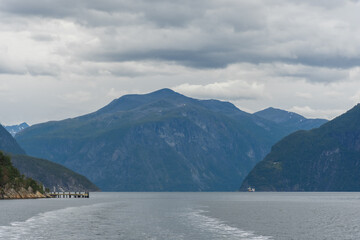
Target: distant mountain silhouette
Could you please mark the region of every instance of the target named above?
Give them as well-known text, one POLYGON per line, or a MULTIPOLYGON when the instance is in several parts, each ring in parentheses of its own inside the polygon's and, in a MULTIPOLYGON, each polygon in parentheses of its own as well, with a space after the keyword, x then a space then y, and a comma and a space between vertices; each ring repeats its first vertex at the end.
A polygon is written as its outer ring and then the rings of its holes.
POLYGON ((290 112, 283 110, 270 107, 264 110, 254 113, 254 115, 258 116, 263 118, 277 123, 282 125, 284 127, 291 128, 289 129, 296 130, 307 130, 318 127, 327 122, 329 120, 321 119, 307 119, 304 117, 296 113, 290 112))
POLYGON ((5 128, 1 125, 0 126, 0 150, 6 152, 18 154, 25 154, 25 151, 19 146, 17 142, 5 128))
POLYGON ((7 131, 14 137, 17 133, 23 130, 28 127, 30 126, 28 124, 24 122, 25 123, 17 124, 19 125, 4 126, 7 131))

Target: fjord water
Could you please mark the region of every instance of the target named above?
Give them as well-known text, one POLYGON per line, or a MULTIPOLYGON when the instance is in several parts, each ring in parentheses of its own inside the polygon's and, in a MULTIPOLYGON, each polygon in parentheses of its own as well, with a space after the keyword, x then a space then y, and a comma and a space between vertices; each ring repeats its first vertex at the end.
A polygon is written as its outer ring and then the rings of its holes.
POLYGON ((92 193, 90 199, 58 199, 16 200, 0 201, 0 239, 139 239, 157 239, 161 240, 180 239, 241 239, 360 239, 359 217, 360 213, 360 193, 264 193, 256 192, 254 193, 92 193))

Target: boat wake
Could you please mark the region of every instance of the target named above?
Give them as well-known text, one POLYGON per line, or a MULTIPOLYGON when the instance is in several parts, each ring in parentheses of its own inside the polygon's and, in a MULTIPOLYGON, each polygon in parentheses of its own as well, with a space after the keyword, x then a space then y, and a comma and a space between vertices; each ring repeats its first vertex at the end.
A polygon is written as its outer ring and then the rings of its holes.
POLYGON ((13 222, 7 226, 0 226, 0 239, 16 240, 55 239, 53 240, 67 239, 88 240, 92 239, 157 240, 185 240, 189 239, 200 240, 269 240, 274 238, 267 236, 263 236, 250 231, 245 231, 215 217, 209 216, 208 212, 190 207, 180 208, 158 205, 148 201, 130 202, 126 200, 75 207, 70 207, 38 214, 25 221, 17 222, 13 222))
POLYGON ((212 239, 243 240, 266 240, 273 239, 272 237, 268 236, 257 235, 253 232, 249 231, 245 231, 236 227, 228 225, 227 223, 216 218, 205 215, 207 211, 203 210, 195 210, 187 213, 186 215, 193 227, 198 228, 198 230, 204 233, 208 232, 212 239))
POLYGON ((85 219, 88 213, 99 208, 103 204, 95 204, 91 205, 76 207, 72 207, 41 213, 22 222, 13 222, 8 226, 0 226, 0 239, 18 240, 28 239, 26 240, 41 239, 76 239, 87 239, 89 238, 88 231, 85 232, 81 224, 85 219))

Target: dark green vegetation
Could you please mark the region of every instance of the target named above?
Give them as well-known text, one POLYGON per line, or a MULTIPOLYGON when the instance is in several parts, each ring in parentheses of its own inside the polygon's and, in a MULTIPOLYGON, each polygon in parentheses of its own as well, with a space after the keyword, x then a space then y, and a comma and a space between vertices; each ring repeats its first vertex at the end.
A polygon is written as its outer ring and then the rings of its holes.
POLYGON ((264 160, 257 164, 244 181, 241 189, 244 190, 250 185, 261 191, 360 191, 360 105, 356 105, 353 109, 316 129, 308 131, 299 131, 286 137, 272 147, 272 151, 268 154, 264 160))
POLYGON ((30 178, 26 178, 25 176, 20 174, 20 173, 12 164, 9 156, 4 155, 0 150, 0 198, 4 198, 3 197, 6 193, 7 189, 13 189, 16 191, 20 190, 21 188, 28 189, 30 186, 34 194, 38 191, 44 194, 42 185, 39 185, 37 182, 30 178))
POLYGON ((48 161, 49 160, 40 159, 24 155, 12 155, 11 158, 12 163, 20 172, 26 176, 34 179, 43 184, 52 191, 55 185, 56 190, 67 191, 99 191, 98 187, 92 183, 85 177, 72 171, 65 167, 59 164, 48 161))
POLYGON ((198 100, 186 97, 168 89, 164 89, 145 95, 127 95, 115 100, 103 108, 93 113, 76 118, 44 123, 32 126, 17 134, 16 138, 20 144, 30 155, 48 159, 66 166, 86 176, 105 191, 231 191, 236 190, 252 167, 268 153, 272 144, 298 128, 290 127, 284 127, 275 121, 243 112, 230 103, 213 100, 198 100))
POLYGON ((56 190, 73 191, 95 191, 99 189, 83 176, 80 175, 60 165, 43 159, 39 159, 31 157, 25 155, 25 151, 21 148, 13 137, 0 125, 0 150, 9 153, 11 156, 11 160, 13 164, 20 172, 22 174, 44 184, 44 185, 52 190, 55 185, 56 190))

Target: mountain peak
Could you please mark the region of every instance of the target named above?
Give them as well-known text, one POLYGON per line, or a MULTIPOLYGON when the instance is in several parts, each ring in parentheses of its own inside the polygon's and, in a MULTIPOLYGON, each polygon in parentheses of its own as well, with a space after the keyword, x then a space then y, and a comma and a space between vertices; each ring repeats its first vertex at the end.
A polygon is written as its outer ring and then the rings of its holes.
POLYGON ((296 113, 283 110, 271 107, 270 107, 261 111, 254 113, 255 116, 283 125, 283 127, 290 127, 294 128, 307 130, 311 129, 315 127, 318 127, 327 122, 327 120, 325 119, 308 119, 296 113))
POLYGON ((296 113, 290 112, 283 110, 271 107, 270 107, 263 110, 259 111, 253 114, 255 115, 274 122, 278 123, 282 123, 292 121, 300 121, 305 119, 306 118, 296 113))
POLYGON ((160 89, 150 93, 148 94, 154 94, 152 95, 159 94, 179 94, 171 89, 167 88, 162 88, 164 89, 160 89))
POLYGON ((29 125, 25 122, 22 123, 18 125, 4 126, 7 131, 14 137, 17 133, 29 127, 29 125))
POLYGON ((126 111, 131 110, 144 105, 154 102, 162 100, 167 100, 172 102, 183 101, 192 101, 193 99, 187 97, 167 88, 165 88, 150 93, 142 94, 131 94, 125 95, 119 98, 112 101, 111 103, 97 111, 96 113, 103 113, 121 111, 126 111))
POLYGON ((188 99, 192 99, 177 92, 171 89, 167 88, 164 88, 156 91, 141 95, 136 95, 139 96, 140 96, 152 98, 152 100, 168 99, 178 99, 176 100, 183 99, 181 100, 188 99))
POLYGON ((8 153, 23 154, 25 153, 23 149, 20 147, 16 141, 6 129, 1 125, 0 126, 0 150, 8 153))
POLYGON ((124 95, 117 99, 120 99, 124 97, 130 97, 135 96, 139 97, 154 96, 184 96, 179 93, 178 93, 171 89, 167 88, 163 88, 152 92, 141 94, 128 94, 124 95))
POLYGON ((360 129, 360 125, 358 124, 360 120, 360 104, 357 104, 352 108, 345 113, 337 117, 331 121, 330 121, 322 126, 324 128, 332 128, 341 129, 348 128, 352 128, 352 130, 359 129, 360 129))

